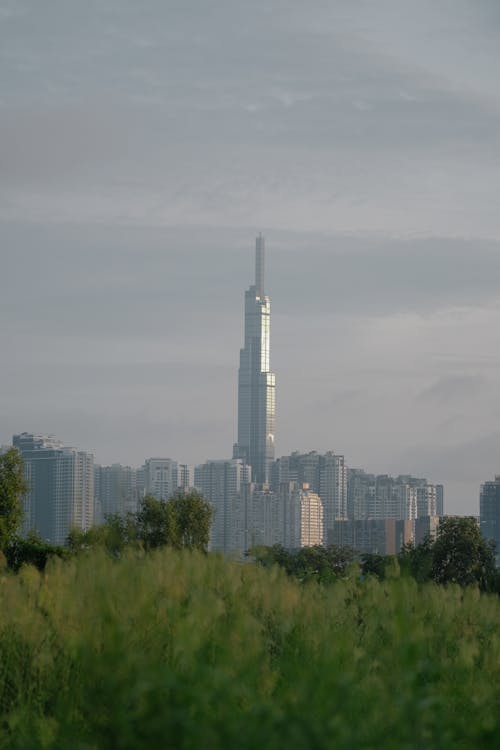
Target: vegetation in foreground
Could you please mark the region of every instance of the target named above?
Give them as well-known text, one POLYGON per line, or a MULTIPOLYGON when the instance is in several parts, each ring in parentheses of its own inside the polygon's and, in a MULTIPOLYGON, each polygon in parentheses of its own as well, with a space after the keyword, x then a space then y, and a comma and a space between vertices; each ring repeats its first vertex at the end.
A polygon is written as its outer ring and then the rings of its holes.
POLYGON ((290 575, 303 582, 332 583, 344 575, 349 565, 355 560, 360 563, 362 574, 375 576, 381 580, 391 575, 395 565, 406 575, 413 577, 418 583, 431 582, 446 585, 451 583, 463 586, 477 586, 483 591, 500 594, 500 571, 495 568, 494 544, 483 537, 476 520, 472 517, 446 517, 441 519, 435 540, 428 537, 419 545, 407 544, 397 556, 385 556, 374 554, 359 554, 347 546, 320 546, 306 547, 296 550, 288 550, 280 545, 255 547, 250 553, 256 562, 265 567, 280 566, 290 575))
POLYGON ((500 600, 473 587, 426 585, 396 574, 381 581, 350 568, 334 586, 298 583, 279 569, 232 563, 218 556, 166 548, 150 552, 130 551, 117 560, 99 549, 67 560, 51 559, 44 573, 25 565, 18 574, 0 572, 0 748, 21 748, 186 748, 254 748, 418 749, 496 748, 500 746, 500 600))

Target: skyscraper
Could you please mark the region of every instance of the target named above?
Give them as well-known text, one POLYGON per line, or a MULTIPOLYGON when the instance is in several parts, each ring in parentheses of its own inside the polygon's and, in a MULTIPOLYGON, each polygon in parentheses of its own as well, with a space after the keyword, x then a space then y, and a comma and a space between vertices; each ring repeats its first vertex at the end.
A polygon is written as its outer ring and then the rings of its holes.
POLYGON ((480 496, 480 526, 483 536, 487 539, 495 542, 496 548, 495 552, 497 565, 500 565, 500 475, 496 475, 494 481, 487 481, 481 485, 480 496))
POLYGON ((72 527, 84 530, 90 528, 94 522, 94 464, 93 455, 64 445, 52 437, 27 433, 13 436, 13 446, 18 449, 24 459, 25 475, 29 489, 22 499, 24 515, 22 532, 26 533, 32 529, 37 531, 47 541, 57 544, 64 544, 72 527))
POLYGON ((223 552, 227 553, 233 551, 233 534, 234 516, 239 495, 250 482, 250 468, 243 459, 223 460, 210 460, 194 468, 194 485, 211 504, 214 511, 210 535, 210 550, 223 552))
POLYGON ((175 494, 178 488, 178 463, 169 458, 150 458, 145 461, 142 478, 144 485, 144 494, 153 496, 159 500, 168 500, 171 496, 175 494))
POLYGON ((102 466, 94 463, 94 522, 103 523, 107 516, 116 514, 123 515, 129 512, 136 513, 139 507, 139 492, 137 482, 137 470, 120 464, 114 464, 110 466, 102 466))
POLYGON ((274 459, 275 423, 275 375, 270 370, 270 299, 264 292, 265 262, 265 248, 263 235, 259 235, 256 240, 256 260, 255 283, 245 292, 245 316, 244 347, 240 352, 240 360, 238 390, 238 440, 234 447, 233 457, 245 460, 251 467, 252 481, 261 484, 268 483, 271 465, 274 459))

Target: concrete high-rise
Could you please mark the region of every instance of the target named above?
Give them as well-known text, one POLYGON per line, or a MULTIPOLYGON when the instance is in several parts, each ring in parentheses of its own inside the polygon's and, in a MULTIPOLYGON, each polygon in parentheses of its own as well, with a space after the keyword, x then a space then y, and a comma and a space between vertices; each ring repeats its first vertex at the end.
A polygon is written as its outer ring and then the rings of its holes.
POLYGON ((169 458, 147 458, 140 474, 139 486, 143 485, 143 491, 145 495, 153 495, 158 501, 167 500, 177 492, 178 488, 178 463, 169 458))
POLYGON ((324 538, 324 510, 322 501, 318 494, 312 491, 307 483, 301 484, 294 482, 281 484, 279 495, 282 512, 283 536, 283 543, 286 548, 292 549, 323 544, 324 538))
POLYGON ((65 446, 59 441, 47 436, 22 433, 13 437, 13 446, 17 448, 23 457, 25 468, 25 475, 29 489, 22 499, 24 514, 22 532, 26 533, 30 530, 35 530, 47 541, 57 544, 64 544, 72 527, 85 530, 94 524, 94 463, 92 454, 65 446))
POLYGON ((270 370, 270 301, 264 290, 265 264, 265 248, 263 235, 258 235, 256 242, 256 259, 255 282, 245 293, 245 311, 244 346, 240 353, 240 361, 238 387, 238 440, 234 447, 233 457, 244 460, 251 468, 251 477, 253 482, 266 485, 269 481, 270 468, 274 459, 275 445, 275 375, 270 370))
POLYGON ((288 456, 283 456, 273 464, 271 474, 271 482, 273 490, 278 491, 283 483, 295 482, 300 485, 307 484, 310 490, 320 496, 323 506, 324 538, 333 527, 334 520, 347 518, 347 469, 343 455, 338 455, 330 451, 324 454, 318 454, 315 450, 306 454, 295 452, 288 456))
POLYGON ((494 481, 488 481, 481 485, 480 496, 480 528, 482 533, 485 538, 494 542, 496 546, 495 554, 497 566, 500 566, 500 475, 496 475, 494 481))
POLYGON ((115 464, 108 466, 103 466, 96 464, 94 468, 94 497, 95 501, 94 514, 96 523, 103 523, 108 515, 124 515, 128 513, 136 513, 139 507, 139 492, 137 482, 137 470, 120 464, 115 464))
POLYGON ((250 468, 244 460, 239 459, 223 460, 210 460, 194 468, 194 486, 212 505, 214 512, 210 536, 210 550, 228 553, 239 547, 238 543, 234 539, 235 512, 240 515, 240 494, 250 482, 250 468))

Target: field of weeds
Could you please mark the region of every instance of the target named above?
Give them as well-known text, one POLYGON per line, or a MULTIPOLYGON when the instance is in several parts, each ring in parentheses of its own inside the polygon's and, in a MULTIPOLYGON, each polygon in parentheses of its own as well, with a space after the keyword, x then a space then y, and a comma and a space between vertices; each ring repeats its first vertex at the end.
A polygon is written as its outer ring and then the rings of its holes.
POLYGON ((278 570, 233 563, 218 556, 164 551, 146 555, 136 554, 115 562, 99 551, 67 561, 53 561, 43 575, 29 566, 16 575, 0 571, 0 748, 117 749, 153 748, 246 750, 328 748, 339 750, 500 748, 500 599, 473 589, 445 588, 396 577, 382 583, 356 574, 332 585, 300 585, 278 570))

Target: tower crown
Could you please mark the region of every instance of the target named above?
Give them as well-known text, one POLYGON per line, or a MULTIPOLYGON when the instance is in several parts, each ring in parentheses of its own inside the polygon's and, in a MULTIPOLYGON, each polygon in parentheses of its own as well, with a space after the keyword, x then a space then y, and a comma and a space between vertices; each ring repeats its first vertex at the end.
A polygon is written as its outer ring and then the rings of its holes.
POLYGON ((264 294, 265 264, 265 243, 263 235, 260 233, 256 240, 256 257, 255 282, 256 296, 263 298, 264 294))

